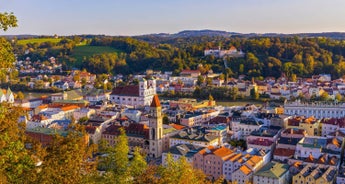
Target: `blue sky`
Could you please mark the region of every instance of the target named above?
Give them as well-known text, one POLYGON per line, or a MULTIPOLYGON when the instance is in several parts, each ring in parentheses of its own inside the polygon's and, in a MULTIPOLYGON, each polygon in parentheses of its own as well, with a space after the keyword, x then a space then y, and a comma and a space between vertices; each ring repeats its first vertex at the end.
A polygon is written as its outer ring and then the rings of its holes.
POLYGON ((289 33, 312 32, 345 32, 345 0, 229 0, 0 0, 0 11, 14 12, 18 19, 19 28, 12 28, 6 32, 1 31, 0 34, 40 34, 51 35, 55 34, 62 35, 87 34, 126 35, 137 35, 153 33, 175 33, 184 30, 192 30, 207 29, 220 30, 245 33, 289 33))

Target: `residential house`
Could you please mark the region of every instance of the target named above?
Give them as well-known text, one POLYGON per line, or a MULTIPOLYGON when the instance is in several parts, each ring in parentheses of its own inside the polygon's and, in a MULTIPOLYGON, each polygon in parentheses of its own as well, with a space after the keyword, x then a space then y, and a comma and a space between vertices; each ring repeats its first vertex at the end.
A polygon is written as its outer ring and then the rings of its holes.
MULTIPOLYGON (((231 181, 232 179, 232 174, 239 169, 242 165, 247 164, 247 168, 251 169, 252 171, 247 174, 252 173, 255 171, 263 165, 267 163, 271 160, 270 157, 271 153, 270 152, 266 152, 263 150, 261 150, 250 148, 243 152, 239 150, 234 150, 234 153, 228 158, 226 160, 223 165, 223 175, 226 180, 231 181), (258 160, 256 159, 260 158, 256 166, 254 167, 249 164, 253 164, 250 162, 246 163, 247 161, 252 160, 258 160), (255 156, 256 158, 250 159, 255 156)), ((239 172, 237 176, 235 177, 238 179, 242 178, 241 174, 245 174, 242 169, 242 171, 237 171, 239 172)))
POLYGON ((208 146, 200 151, 196 154, 194 156, 193 167, 201 170, 207 175, 209 179, 217 179, 222 176, 223 176, 223 165, 226 159, 230 157, 234 152, 228 148, 224 147, 220 147, 208 146))
POLYGON ((302 183, 307 184, 333 184, 335 180, 337 174, 337 170, 336 167, 331 167, 333 166, 326 167, 318 165, 315 166, 311 164, 307 164, 301 167, 304 167, 297 174, 293 175, 292 179, 292 183, 294 184, 298 184, 302 183))
POLYGON ((258 130, 262 127, 263 123, 260 121, 255 120, 257 119, 251 118, 233 118, 231 124, 231 129, 233 132, 233 138, 238 139, 245 139, 248 135, 249 137, 250 133, 254 131, 254 130, 258 130))
POLYGON ((220 113, 220 111, 211 109, 213 110, 202 110, 191 112, 185 115, 185 116, 180 119, 180 123, 181 125, 190 127, 192 126, 201 125, 209 121, 215 117, 220 113))
POLYGON ((255 173, 253 175, 253 184, 266 184, 270 183, 277 184, 288 184, 289 182, 289 165, 276 162, 270 162, 264 166, 255 173))
POLYGON ((232 173, 232 178, 231 176, 232 181, 237 183, 240 184, 245 184, 252 181, 252 177, 254 173, 264 165, 264 163, 262 157, 254 155, 255 156, 250 156, 246 158, 244 164, 237 170, 232 173))
POLYGON ((177 134, 171 137, 170 138, 170 147, 181 144, 191 144, 197 146, 204 147, 213 146, 217 146, 221 144, 221 135, 215 135, 211 133, 207 133, 205 132, 205 128, 199 127, 193 127, 186 129, 182 130, 177 134))
POLYGON ((307 158, 311 156, 313 157, 311 158, 319 158, 324 154, 328 154, 332 156, 335 156, 339 159, 344 148, 344 141, 342 140, 337 139, 336 137, 332 138, 321 137, 317 136, 306 136, 299 141, 296 147, 295 158, 307 158))
POLYGON ((162 157, 162 165, 166 165, 167 157, 168 154, 170 154, 174 161, 177 161, 182 158, 180 157, 185 157, 187 161, 188 162, 192 165, 193 165, 194 155, 196 154, 203 149, 205 148, 203 147, 196 146, 189 144, 179 144, 181 145, 177 145, 170 147, 170 148, 167 152, 163 152, 162 157))

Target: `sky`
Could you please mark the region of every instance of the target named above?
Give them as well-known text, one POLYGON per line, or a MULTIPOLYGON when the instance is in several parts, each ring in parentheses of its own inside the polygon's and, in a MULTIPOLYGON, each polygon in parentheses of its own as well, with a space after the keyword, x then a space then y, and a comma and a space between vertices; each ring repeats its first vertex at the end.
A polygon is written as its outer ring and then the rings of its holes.
POLYGON ((108 35, 129 35, 127 36, 157 33, 176 33, 183 30, 197 30, 206 29, 245 33, 285 33, 328 32, 345 32, 345 0, 232 0, 0 0, 0 12, 12 12, 17 16, 19 28, 11 28, 5 32, 0 30, 0 35, 16 35, 20 34, 51 35, 103 34, 108 35))

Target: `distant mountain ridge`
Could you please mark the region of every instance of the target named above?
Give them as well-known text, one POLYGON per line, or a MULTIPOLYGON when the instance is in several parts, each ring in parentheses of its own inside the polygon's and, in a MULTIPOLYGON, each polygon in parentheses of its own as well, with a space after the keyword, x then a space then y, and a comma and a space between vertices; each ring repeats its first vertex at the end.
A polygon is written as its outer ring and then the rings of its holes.
MULTIPOLYGON (((155 33, 142 35, 130 36, 128 37, 141 38, 146 37, 169 38, 190 37, 211 36, 216 36, 229 37, 233 36, 248 37, 289 37, 293 36, 304 37, 325 37, 335 39, 345 39, 345 32, 332 32, 310 33, 296 33, 292 34, 274 33, 243 33, 223 31, 219 30, 214 30, 205 29, 201 30, 184 30, 177 33, 169 34, 171 33, 155 33)), ((36 35, 26 34, 24 35, 3 35, 3 36, 11 39, 15 37, 19 39, 27 38, 48 37, 50 36, 48 35, 36 35)), ((79 36, 91 38, 95 36, 107 36, 105 35, 98 34, 91 35, 93 34, 85 34, 81 35, 77 35, 79 36)))
POLYGON ((345 39, 345 32, 333 32, 311 33, 296 33, 292 34, 274 33, 246 33, 230 32, 218 30, 210 30, 207 29, 203 30, 185 30, 177 33, 171 34, 166 33, 152 34, 136 36, 134 37, 143 37, 147 36, 172 38, 183 37, 188 37, 209 36, 218 36, 229 37, 233 36, 250 37, 289 37, 293 36, 306 37, 324 37, 336 39, 345 39))

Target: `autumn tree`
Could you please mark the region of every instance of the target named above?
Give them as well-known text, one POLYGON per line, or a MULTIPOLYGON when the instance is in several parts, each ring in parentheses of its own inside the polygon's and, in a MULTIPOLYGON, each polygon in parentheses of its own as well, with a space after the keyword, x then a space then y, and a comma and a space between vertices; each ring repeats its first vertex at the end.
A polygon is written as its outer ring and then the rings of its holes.
POLYGON ((88 162, 87 159, 91 157, 91 153, 88 147, 87 143, 85 139, 85 132, 77 125, 73 125, 67 133, 66 137, 55 134, 53 141, 47 148, 47 154, 43 160, 42 168, 38 182, 39 183, 81 183, 84 176, 91 172, 95 169, 93 164, 88 162))
POLYGON ((5 13, 0 13, 0 30, 1 28, 4 32, 5 31, 9 28, 11 27, 15 27, 19 26, 17 24, 17 20, 16 16, 12 13, 3 12, 5 13))
POLYGON ((172 156, 171 154, 167 154, 166 160, 165 162, 166 164, 161 166, 158 170, 158 173, 159 183, 174 184, 194 183, 198 184, 205 183, 206 181, 206 177, 204 173, 202 171, 194 169, 193 168, 190 163, 188 163, 185 157, 181 157, 180 159, 176 161, 172 156))
POLYGON ((24 95, 20 90, 17 94, 17 99, 23 100, 25 97, 24 95))
POLYGON ((31 151, 24 146, 27 141, 24 131, 25 131, 25 122, 18 122, 19 118, 23 115, 23 111, 19 108, 10 105, 5 103, 0 103, 0 167, 0 183, 26 183, 35 182, 36 164, 39 160, 40 154, 39 156, 33 146, 31 151))

